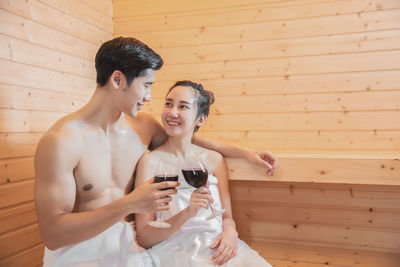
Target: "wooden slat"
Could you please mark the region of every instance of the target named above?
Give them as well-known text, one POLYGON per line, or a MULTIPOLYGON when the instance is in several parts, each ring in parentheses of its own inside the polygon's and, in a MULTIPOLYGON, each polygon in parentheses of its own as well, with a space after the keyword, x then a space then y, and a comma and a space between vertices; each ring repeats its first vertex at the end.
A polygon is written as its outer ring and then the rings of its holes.
POLYGON ((109 0, 84 0, 85 4, 96 10, 97 10, 110 17, 113 17, 113 1, 109 0))
POLYGON ((7 109, 20 109, 39 110, 46 111, 67 112, 71 112, 75 111, 84 105, 88 101, 89 97, 87 96, 61 92, 19 86, 0 84, 0 95, 2 96, 0 99, 0 108, 7 109))
POLYGON ((12 230, 20 228, 24 226, 34 224, 37 220, 37 218, 34 204, 32 201, 28 203, 0 210, 0 224, 1 228, 0 231, 0 235, 1 235, 12 230))
POLYGON ((381 159, 377 158, 373 159, 348 158, 344 157, 330 158, 323 158, 311 157, 303 158, 299 156, 297 157, 279 157, 279 166, 273 176, 266 176, 265 171, 263 168, 247 162, 241 159, 228 158, 227 160, 230 172, 230 180, 247 180, 270 181, 305 182, 328 183, 359 184, 400 185, 400 159, 381 159))
POLYGON ((192 79, 196 80, 205 79, 251 77, 286 75, 289 79, 291 75, 297 75, 342 72, 349 72, 379 70, 392 70, 400 68, 400 50, 363 53, 303 57, 279 58, 252 60, 248 60, 244 65, 242 61, 230 61, 195 64, 187 64, 167 65, 157 75, 158 79, 162 81, 175 81, 181 79, 192 79))
POLYGON ((289 132, 285 131, 257 132, 246 131, 242 132, 227 132, 223 131, 217 132, 205 132, 201 130, 197 135, 201 137, 205 137, 225 143, 256 149, 268 149, 272 151, 280 150, 303 151, 303 153, 313 153, 310 151, 320 151, 320 153, 344 153, 348 152, 357 153, 357 151, 368 151, 372 154, 379 154, 392 151, 395 154, 400 151, 400 131, 396 130, 344 131, 311 131, 289 132))
POLYGON ((34 177, 34 161, 33 157, 26 157, 24 158, 20 158, 4 160, 0 160, 0 184, 15 182, 22 180, 28 179, 34 177))
POLYGON ((285 39, 250 42, 229 43, 191 46, 172 48, 161 48, 157 51, 162 55, 164 60, 169 64, 186 63, 197 63, 211 61, 240 60, 281 57, 302 56, 332 54, 343 53, 372 51, 397 49, 400 45, 400 30, 390 30, 371 32, 334 35, 303 38, 285 39))
POLYGON ((398 186, 371 185, 367 186, 354 184, 348 185, 337 183, 324 184, 318 183, 292 182, 264 181, 265 182, 253 181, 236 181, 234 180, 230 182, 230 188, 232 201, 254 201, 268 203, 276 203, 299 206, 310 205, 314 207, 329 207, 364 208, 372 212, 376 209, 391 209, 398 212, 400 197, 400 192, 398 186), (363 192, 368 194, 368 196, 360 196, 363 192))
POLYGON ((78 0, 70 0, 66 1, 66 0, 61 1, 57 0, 39 0, 56 9, 66 13, 72 16, 88 23, 89 24, 94 25, 110 33, 114 32, 113 31, 113 20, 112 15, 107 14, 99 11, 97 9, 89 8, 85 2, 78 0))
POLYGON ((33 246, 41 243, 41 239, 38 224, 32 225, 10 233, 5 234, 0 236, 0 260, 1 260, 12 255, 12 254, 20 252, 33 246))
POLYGON ((137 33, 132 30, 128 32, 119 32, 115 29, 114 35, 133 35, 154 48, 188 46, 203 44, 218 43, 227 43, 243 41, 272 40, 287 38, 309 37, 314 36, 372 31, 398 28, 398 18, 400 15, 400 9, 393 9, 391 10, 382 10, 374 12, 367 12, 360 14, 348 14, 337 16, 317 17, 292 20, 287 20, 250 24, 230 25, 203 27, 182 30, 149 32, 137 33))
POLYGON ((360 228, 344 226, 339 227, 318 225, 302 224, 277 223, 273 222, 257 221, 252 221, 246 224, 242 221, 237 223, 243 228, 238 228, 239 234, 279 240, 279 239, 330 244, 331 243, 344 247, 359 247, 368 250, 388 252, 397 253, 400 248, 400 233, 379 231, 370 231, 360 228))
POLYGON ((285 265, 275 265, 278 266, 299 266, 299 264, 310 264, 304 266, 315 266, 311 264, 322 264, 325 266, 331 266, 352 267, 356 266, 371 267, 397 267, 400 260, 400 254, 365 251, 354 249, 348 249, 326 248, 319 246, 309 246, 290 243, 277 243, 246 240, 247 243, 254 249, 255 249, 271 263, 274 260, 284 261, 285 265))
POLYGON ((34 185, 34 181, 32 178, 31 180, 3 185, 0 188, 0 208, 2 208, 13 205, 33 200, 34 185))
POLYGON ((398 8, 400 7, 399 1, 379 1, 357 0, 355 1, 297 1, 290 3, 290 0, 286 3, 278 2, 273 5, 261 1, 255 5, 251 5, 247 7, 235 7, 225 6, 221 9, 199 10, 189 10, 183 13, 175 13, 171 12, 154 14, 141 15, 141 9, 137 8, 137 4, 124 5, 124 9, 120 8, 117 3, 115 12, 116 14, 114 22, 116 29, 121 32, 128 32, 134 30, 137 32, 162 31, 169 31, 179 29, 240 24, 245 23, 260 23, 270 21, 288 20, 326 16, 335 16, 352 13, 360 13, 379 10, 398 8), (124 17, 121 13, 128 15, 124 17))
POLYGON ((0 109, 0 120, 3 121, 0 126, 0 132, 44 132, 50 128, 54 123, 62 117, 66 115, 66 113, 39 111, 0 109))
POLYGON ((47 26, 56 30, 86 41, 95 45, 98 45, 111 38, 112 34, 87 23, 83 22, 81 18, 75 18, 65 13, 51 7, 37 0, 33 0, 29 1, 21 0, 7 1, 3 0, 0 4, 1 7, 6 10, 20 16, 47 26))
POLYGON ((90 96, 93 92, 96 86, 95 80, 60 72, 19 63, 0 59, 0 63, 3 68, 0 74, 0 79, 1 83, 27 87, 45 89, 74 94, 90 96))
POLYGON ((398 111, 384 111, 374 112, 345 112, 297 113, 292 113, 252 114, 251 118, 246 114, 225 114, 210 116, 207 120, 204 130, 209 131, 266 131, 271 129, 278 130, 363 130, 386 129, 397 129, 400 124, 400 115, 398 111))
POLYGON ((0 133, 0 159, 20 157, 33 156, 35 152, 37 145, 43 133, 0 133))
POLYGON ((4 10, 0 8, 0 22, 2 25, 0 33, 27 41, 63 52, 76 56, 85 58, 89 60, 93 60, 97 51, 98 46, 79 39, 59 31, 53 29, 28 19, 19 16, 4 10))
POLYGON ((31 248, 25 250, 19 253, 5 259, 1 260, 0 261, 0 265, 3 266, 23 267, 30 266, 42 266, 43 264, 44 246, 42 243, 31 248))
POLYGON ((400 212, 380 210, 371 213, 368 209, 353 209, 337 208, 304 206, 306 207, 281 205, 277 203, 272 204, 268 203, 233 201, 232 205, 235 218, 244 218, 241 223, 246 224, 246 220, 251 221, 262 221, 287 223, 291 223, 292 225, 303 224, 343 226, 367 228, 373 231, 375 229, 379 231, 396 232, 400 232, 400 225, 393 223, 400 220, 400 212))
POLYGON ((88 78, 93 80, 96 77, 94 63, 86 59, 80 58, 56 51, 53 49, 47 48, 24 41, 0 34, 0 42, 2 47, 7 47, 7 49, 1 57, 3 59, 9 60, 30 65, 48 69, 72 74, 88 78), (31 52, 35 50, 35 54, 31 52))
MULTIPOLYGON (((346 73, 337 73, 313 75, 300 75, 296 76, 282 75, 275 77, 234 78, 226 79, 202 80, 193 80, 196 82, 201 82, 206 89, 212 91, 216 96, 216 101, 223 101, 218 97, 227 96, 256 95, 277 94, 319 93, 332 92, 338 93, 342 92, 388 90, 400 89, 400 70, 392 70, 390 71, 374 71, 346 73)), ((152 87, 152 94, 153 98, 164 98, 169 88, 173 85, 175 81, 160 81, 156 75, 156 82, 152 87)), ((179 80, 183 79, 184 77, 179 78, 179 80)))
MULTIPOLYGON (((258 113, 281 112, 299 112, 306 111, 310 112, 317 111, 352 111, 367 110, 371 111, 382 110, 400 110, 400 90, 390 90, 392 91, 370 92, 372 91, 314 94, 278 95, 252 96, 226 96, 220 99, 216 99, 216 103, 211 106, 211 113, 223 114, 226 113, 258 113), (240 104, 240 109, 237 108, 240 104)), ((149 113, 157 113, 161 114, 164 102, 164 98, 158 99, 153 98, 151 103, 145 105, 149 113)))

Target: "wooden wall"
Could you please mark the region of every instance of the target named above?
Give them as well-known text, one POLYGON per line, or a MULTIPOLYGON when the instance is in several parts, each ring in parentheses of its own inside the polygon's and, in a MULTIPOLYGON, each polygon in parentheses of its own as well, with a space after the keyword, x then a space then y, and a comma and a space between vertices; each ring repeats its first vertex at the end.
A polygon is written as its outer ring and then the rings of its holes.
POLYGON ((34 173, 33 164, 33 157, 37 143, 42 134, 60 117, 77 109, 85 103, 95 88, 95 79, 94 58, 99 45, 113 36, 112 7, 112 0, 28 0, 0 0, 0 150, 0 266, 37 266, 41 264, 43 253, 43 247, 39 234, 33 200, 34 173))
POLYGON ((153 91, 153 102, 145 109, 159 118, 161 103, 167 88, 179 79, 190 79, 201 82, 218 96, 207 124, 202 131, 203 135, 228 142, 256 148, 267 148, 276 152, 305 153, 400 154, 400 0, 299 0, 295 1, 261 0, 241 1, 237 0, 205 1, 156 0, 136 2, 125 0, 115 0, 114 5, 114 35, 132 35, 147 43, 162 55, 167 63, 158 74, 153 91))

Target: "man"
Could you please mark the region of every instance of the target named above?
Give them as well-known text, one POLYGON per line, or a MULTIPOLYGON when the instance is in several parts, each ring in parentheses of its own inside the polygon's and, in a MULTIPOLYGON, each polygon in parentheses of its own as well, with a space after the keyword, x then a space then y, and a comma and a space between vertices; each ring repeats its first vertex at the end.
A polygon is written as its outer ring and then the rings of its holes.
MULTIPOLYGON (((137 114, 144 103, 150 101, 150 87, 154 82, 156 70, 160 69, 163 64, 162 58, 147 46, 136 39, 119 37, 104 43, 96 54, 97 87, 94 94, 87 104, 79 110, 59 120, 46 132, 39 143, 35 158, 35 201, 41 234, 46 247, 45 251, 44 266, 140 266, 144 264, 134 241, 132 229, 123 219, 129 214, 149 212, 166 209, 176 189, 159 190, 177 186, 178 182, 146 183, 129 193, 133 180, 133 176, 137 162, 146 150, 156 148, 166 140, 165 132, 156 120, 145 114, 137 114)), ((271 174, 276 166, 277 160, 269 153, 256 153, 252 151, 219 144, 203 138, 194 141, 205 147, 217 150, 226 156, 240 156, 265 166, 271 174)))

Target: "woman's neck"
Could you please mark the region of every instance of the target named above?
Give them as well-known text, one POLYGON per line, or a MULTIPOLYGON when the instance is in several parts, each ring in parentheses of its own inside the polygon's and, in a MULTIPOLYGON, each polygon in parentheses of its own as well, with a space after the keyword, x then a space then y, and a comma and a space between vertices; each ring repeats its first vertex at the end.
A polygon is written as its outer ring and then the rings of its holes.
POLYGON ((187 154, 192 152, 193 145, 191 141, 193 135, 190 135, 186 136, 170 136, 167 141, 166 143, 166 147, 168 151, 174 154, 179 158, 184 158, 187 154))

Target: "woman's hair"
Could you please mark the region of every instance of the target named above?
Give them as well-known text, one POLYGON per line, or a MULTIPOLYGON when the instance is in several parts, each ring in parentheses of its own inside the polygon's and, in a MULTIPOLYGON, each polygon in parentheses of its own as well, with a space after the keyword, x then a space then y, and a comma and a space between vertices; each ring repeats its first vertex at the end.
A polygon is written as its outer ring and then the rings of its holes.
POLYGON ((104 86, 114 71, 117 70, 121 71, 126 77, 128 86, 130 85, 134 78, 146 75, 146 69, 159 70, 163 64, 162 58, 155 52, 145 44, 134 38, 117 37, 102 44, 96 55, 95 64, 97 75, 96 81, 99 86, 104 86))
MULTIPOLYGON (((209 108, 211 104, 213 104, 215 100, 214 95, 211 91, 204 90, 204 88, 202 84, 193 82, 188 80, 181 80, 183 81, 178 81, 171 87, 167 93, 167 96, 175 87, 180 86, 188 86, 193 88, 196 93, 195 101, 197 108, 197 113, 196 118, 203 117, 201 116, 208 117, 210 108, 209 108)), ((199 126, 195 126, 194 132, 198 132, 199 126)))

